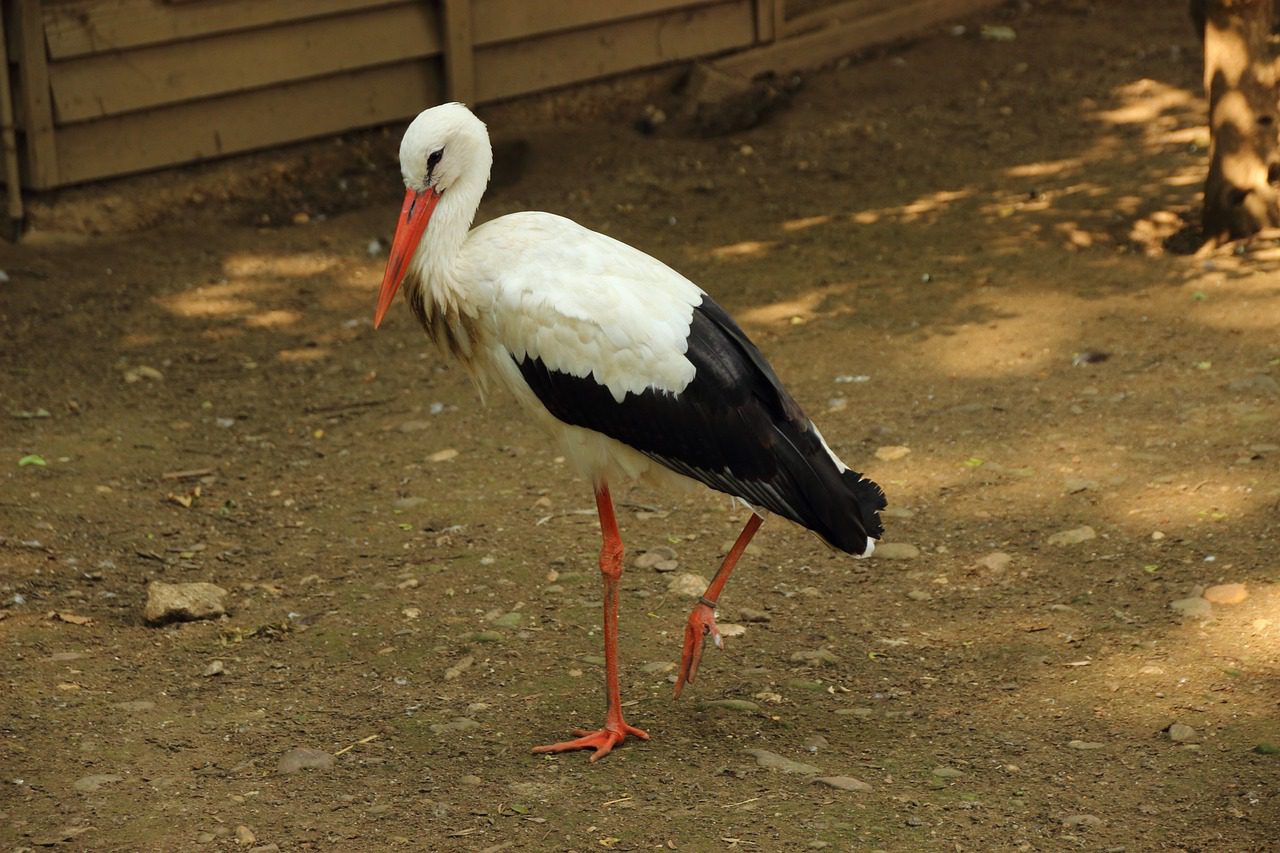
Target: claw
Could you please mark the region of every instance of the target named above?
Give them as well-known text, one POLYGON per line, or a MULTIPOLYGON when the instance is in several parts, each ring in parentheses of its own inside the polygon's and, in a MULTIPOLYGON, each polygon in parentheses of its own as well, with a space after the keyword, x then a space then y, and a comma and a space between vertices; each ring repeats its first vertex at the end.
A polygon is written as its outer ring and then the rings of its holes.
POLYGON ((649 734, 620 720, 595 731, 575 729, 576 739, 544 746, 537 746, 532 749, 532 753, 557 753, 576 750, 589 749, 594 751, 589 760, 593 763, 609 754, 613 748, 624 741, 627 735, 631 735, 643 740, 649 740, 649 734))
POLYGON ((714 611, 712 607, 700 602, 691 612, 687 622, 682 651, 682 658, 673 695, 676 699, 680 696, 685 684, 694 682, 703 652, 705 639, 709 634, 717 648, 723 648, 723 641, 715 621, 714 611))

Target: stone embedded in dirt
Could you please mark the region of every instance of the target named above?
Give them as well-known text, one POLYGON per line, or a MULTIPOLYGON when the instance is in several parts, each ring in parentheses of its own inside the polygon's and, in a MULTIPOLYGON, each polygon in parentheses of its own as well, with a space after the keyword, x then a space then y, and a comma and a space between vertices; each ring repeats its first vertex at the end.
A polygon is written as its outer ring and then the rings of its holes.
POLYGON ((133 700, 115 703, 114 707, 129 713, 137 713, 145 711, 152 710, 156 707, 154 702, 147 700, 133 700))
POLYGON ((1098 742, 1092 742, 1080 740, 1072 740, 1067 744, 1069 748, 1085 751, 1105 748, 1105 744, 1098 742))
POLYGON ((933 598, 932 594, 924 590, 914 589, 907 592, 907 597, 912 600, 923 602, 931 601, 933 598))
POLYGON ((235 829, 235 834, 236 844, 243 846, 254 844, 257 839, 255 834, 247 825, 238 825, 235 829))
POLYGON ((78 791, 85 792, 95 792, 105 785, 123 781, 124 777, 116 774, 95 774, 82 777, 78 779, 73 783, 73 787, 78 791))
POLYGON ((1199 596, 1186 598, 1172 601, 1169 606, 1184 617, 1193 618, 1209 618, 1212 614, 1212 606, 1210 602, 1199 596))
POLYGON ((428 455, 428 460, 432 462, 443 462, 452 460, 459 456, 459 451, 453 448, 447 448, 428 455))
POLYGON ((304 769, 324 770, 332 767, 335 763, 336 759, 334 755, 325 751, 303 747, 298 747, 288 751, 279 760, 277 766, 277 772, 283 774, 292 774, 304 769))
POLYGON ((1050 535, 1047 541, 1049 545, 1058 546, 1064 546, 1077 544, 1097 538, 1097 534, 1091 526, 1084 526, 1062 531, 1050 535))
POLYGON ((424 420, 410 420, 401 423, 397 428, 401 433, 409 433, 428 430, 435 426, 432 421, 424 420))
POLYGON ((819 784, 845 791, 864 792, 872 790, 871 785, 854 777, 846 776, 830 776, 828 777, 818 777, 812 780, 812 784, 819 784))
POLYGON ((225 674, 225 666, 222 660, 214 660, 202 671, 202 676, 207 677, 219 676, 225 674))
POLYGON ((445 670, 444 677, 446 681, 456 680, 472 666, 474 662, 474 656, 468 655, 460 659, 451 666, 445 670))
POLYGON ((444 723, 434 724, 429 727, 434 734, 440 735, 444 735, 467 732, 480 728, 480 724, 472 719, 460 717, 448 723, 444 723))
POLYGON ((1064 481, 1064 489, 1069 494, 1075 494, 1091 490, 1096 491, 1098 487, 1097 481, 1088 479, 1072 478, 1064 481))
POLYGON ((459 781, 463 784, 471 786, 478 786, 482 784, 482 780, 480 777, 473 774, 468 774, 460 777, 459 781))
POLYGON ((1173 723, 1164 730, 1171 740, 1178 743, 1194 743, 1199 741, 1199 736, 1195 729, 1190 726, 1180 723, 1173 723))
POLYGON ((280 849, 278 845, 274 843, 263 845, 251 848, 247 853, 280 853, 280 849))
POLYGON ((658 566, 676 562, 677 556, 675 550, 666 546, 659 546, 640 553, 633 561, 633 565, 639 569, 655 568, 659 571, 668 571, 672 569, 658 568, 658 566))
POLYGON ((1076 828, 1084 829, 1101 826, 1103 821, 1096 816, 1089 814, 1078 814, 1065 817, 1061 820, 1065 826, 1076 828))
POLYGON ((805 650, 792 653, 790 657, 790 661, 804 664, 808 666, 820 666, 826 664, 837 664, 841 660, 830 649, 824 647, 814 650, 805 650))
POLYGON ((875 457, 882 461, 893 461, 901 459, 910 454, 910 448, 906 446, 882 446, 876 449, 874 453, 875 457))
POLYGON ((185 583, 171 584, 153 580, 148 586, 143 618, 150 624, 162 624, 175 621, 190 621, 215 618, 227 614, 225 601, 228 591, 211 583, 185 583))
POLYGON ((524 619, 524 615, 517 611, 513 611, 504 614, 492 620, 492 624, 496 627, 505 628, 516 628, 520 626, 524 619))
POLYGON ((963 775, 963 771, 947 766, 935 767, 930 773, 937 778, 957 778, 963 775))
POLYGON ((1249 596, 1248 588, 1242 583, 1227 583, 1208 587, 1202 594, 1203 598, 1212 604, 1233 605, 1244 602, 1249 596))
POLYGON ((743 622, 766 623, 771 621, 771 616, 767 613, 763 611, 745 607, 739 609, 738 614, 738 618, 743 622))
POLYGON ((988 554, 978 560, 978 564, 992 571, 999 572, 1003 571, 1009 566, 1012 561, 1011 555, 1001 551, 996 551, 988 554))
POLYGON ((727 638, 741 637, 746 633, 746 629, 743 625, 732 623, 718 623, 717 626, 722 637, 727 638))
POLYGON ((743 751, 754 757, 758 765, 765 768, 774 769, 787 773, 816 776, 822 771, 815 766, 789 759, 770 751, 762 749, 749 748, 743 751))
POLYGON ((142 365, 132 368, 126 369, 123 374, 123 378, 126 383, 132 384, 143 380, 156 381, 164 380, 163 374, 158 370, 149 366, 142 365))
POLYGON ((919 548, 913 544, 896 542, 889 542, 876 545, 873 556, 883 559, 896 560, 908 560, 917 558, 920 553, 919 548))
POLYGON ((711 700, 704 703, 706 706, 749 713, 760 713, 762 710, 760 706, 754 702, 747 700, 730 698, 726 699, 711 700))
POLYGON ((676 670, 676 664, 669 661, 657 661, 647 663, 642 666, 643 671, 650 674, 664 674, 676 670))
POLYGON ((674 575, 668 583, 667 592, 695 598, 702 597, 709 583, 705 578, 695 574, 682 572, 674 575))
POLYGON ((809 735, 801 742, 805 749, 814 754, 823 749, 827 749, 830 745, 826 738, 821 735, 809 735))
POLYGON ((913 510, 905 507, 891 506, 886 509, 881 511, 881 515, 888 518, 907 519, 913 518, 915 514, 913 510))

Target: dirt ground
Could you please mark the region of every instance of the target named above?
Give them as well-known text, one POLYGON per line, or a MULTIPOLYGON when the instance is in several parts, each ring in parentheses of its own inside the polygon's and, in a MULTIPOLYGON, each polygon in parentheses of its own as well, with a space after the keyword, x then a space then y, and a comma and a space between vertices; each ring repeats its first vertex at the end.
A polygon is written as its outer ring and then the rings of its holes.
MULTIPOLYGON (((1271 240, 1194 255, 1185 252, 1207 158, 1198 48, 1180 5, 1064 0, 1009 7, 896 49, 815 74, 761 127, 719 138, 635 131, 631 106, 567 122, 549 105, 486 111, 502 162, 480 218, 531 207, 562 213, 649 251, 698 281, 739 318, 842 456, 886 487, 888 557, 855 562, 778 519, 768 522, 722 598, 721 621, 745 628, 707 655, 698 682, 673 702, 670 679, 691 598, 667 590, 672 574, 631 566, 622 580, 622 687, 629 720, 653 735, 600 761, 528 753, 603 716, 596 535, 590 494, 504 396, 481 404, 463 372, 434 352, 402 304, 377 334, 369 320, 398 203, 397 128, 36 199, 30 240, 0 247, 0 354, 0 842, 5 850, 800 850, 1274 850, 1280 835, 1280 560, 1280 249, 1271 240), (156 628, 142 621, 151 580, 212 582, 230 590, 228 618, 156 628), (279 759, 301 746, 338 756, 331 766, 282 774, 279 759), (979 38, 981 23, 1012 27, 1014 41, 979 38), (856 777, 855 791, 814 783, 815 776, 856 777), (811 766, 766 767, 753 749, 811 766)), ((708 577, 745 516, 713 492, 665 495, 636 487, 616 489, 630 559, 665 545, 684 571, 708 577)))

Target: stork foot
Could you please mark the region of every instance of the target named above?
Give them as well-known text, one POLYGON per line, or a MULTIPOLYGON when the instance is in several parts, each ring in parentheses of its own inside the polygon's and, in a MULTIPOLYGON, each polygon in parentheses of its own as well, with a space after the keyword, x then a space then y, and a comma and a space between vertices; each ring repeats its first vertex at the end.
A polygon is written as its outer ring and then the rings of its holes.
POLYGON ((629 725, 624 721, 620 720, 595 731, 580 729, 573 730, 577 739, 549 745, 533 747, 532 753, 556 753, 587 749, 594 751, 589 760, 593 763, 608 754, 617 745, 623 742, 629 734, 643 740, 648 740, 649 736, 645 731, 629 725))
POLYGON ((679 697, 685 684, 694 682, 702 656, 705 638, 711 636, 716 646, 722 648, 722 639, 715 621, 714 608, 700 601, 689 615, 686 627, 682 652, 682 658, 673 695, 679 697))

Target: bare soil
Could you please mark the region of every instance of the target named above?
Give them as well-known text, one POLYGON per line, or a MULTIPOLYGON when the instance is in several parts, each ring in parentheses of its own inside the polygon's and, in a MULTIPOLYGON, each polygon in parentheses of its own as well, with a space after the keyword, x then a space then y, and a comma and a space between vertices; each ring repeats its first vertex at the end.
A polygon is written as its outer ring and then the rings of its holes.
MULTIPOLYGON (((530 208, 559 212, 643 248, 691 276, 737 315, 842 456, 886 486, 888 542, 916 545, 916 557, 852 561, 778 519, 767 523, 724 595, 720 620, 746 629, 706 656, 698 682, 673 702, 669 678, 691 599, 666 591, 671 575, 630 567, 622 580, 622 685, 628 719, 654 735, 591 765, 583 754, 532 756, 529 747, 599 723, 602 713, 596 528, 590 494, 504 396, 481 403, 462 371, 435 353, 401 307, 376 335, 370 324, 374 294, 399 198, 395 129, 39 199, 30 240, 0 249, 0 354, 0 839, 5 849, 190 850, 278 845, 279 850, 1129 850, 1264 851, 1280 839, 1280 561, 1280 266, 1275 242, 1182 254, 1207 162, 1197 44, 1178 4, 1061 1, 1018 6, 812 76, 763 126, 722 138, 636 132, 630 107, 569 123, 538 107, 487 110, 503 162, 480 217, 530 208), (156 628, 143 623, 144 591, 149 581, 212 581, 231 591, 229 618, 156 628), (869 791, 841 791, 756 763, 753 748, 866 782, 869 791), (1223 581, 1246 584, 1248 599, 1186 618, 1169 606, 1223 581), (338 754, 333 767, 280 774, 277 761, 296 746, 338 754), (1013 42, 979 38, 982 23, 1013 27, 1013 42), (1096 538, 1060 545, 1053 535, 1089 526, 1096 538)), ((683 570, 709 576, 744 515, 716 493, 664 494, 617 488, 629 557, 667 545, 683 570)))

